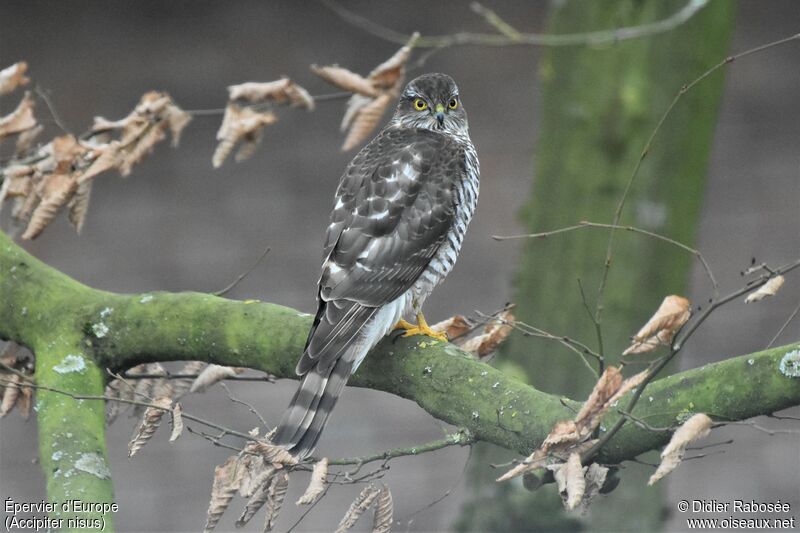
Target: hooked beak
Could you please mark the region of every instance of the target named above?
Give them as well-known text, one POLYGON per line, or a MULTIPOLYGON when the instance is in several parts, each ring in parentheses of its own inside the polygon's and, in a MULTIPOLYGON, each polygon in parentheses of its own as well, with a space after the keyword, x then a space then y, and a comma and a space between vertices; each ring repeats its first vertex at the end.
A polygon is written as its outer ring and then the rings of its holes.
POLYGON ((434 115, 438 122, 439 126, 443 126, 444 118, 445 118, 444 111, 445 109, 443 104, 440 103, 435 106, 435 111, 434 115))

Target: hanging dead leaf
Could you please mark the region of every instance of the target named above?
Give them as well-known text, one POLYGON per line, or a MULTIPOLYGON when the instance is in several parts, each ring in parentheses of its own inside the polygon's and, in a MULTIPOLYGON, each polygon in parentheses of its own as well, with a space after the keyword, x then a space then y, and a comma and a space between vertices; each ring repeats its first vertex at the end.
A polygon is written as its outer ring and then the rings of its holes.
POLYGON ((314 109, 314 100, 306 90, 287 77, 278 80, 269 82, 248 82, 228 87, 230 100, 246 100, 252 103, 257 103, 270 101, 280 104, 289 104, 293 106, 305 108, 310 111, 314 109))
POLYGON ((258 511, 266 504, 269 499, 271 489, 277 475, 277 469, 271 466, 265 466, 249 480, 246 475, 244 479, 248 481, 248 491, 245 491, 240 485, 240 493, 249 498, 242 513, 236 523, 236 527, 242 527, 247 524, 258 511))
POLYGON ((19 134, 16 141, 15 154, 18 158, 24 155, 31 147, 38 136, 44 131, 44 126, 38 124, 32 128, 26 129, 19 134))
POLYGON ((347 151, 357 146, 367 139, 374 130, 386 110, 394 98, 391 94, 386 93, 379 96, 355 112, 349 131, 342 147, 342 151, 347 151))
POLYGON ((147 407, 140 423, 128 447, 128 456, 129 458, 136 454, 151 438, 160 424, 162 418, 166 410, 170 410, 172 400, 168 397, 158 397, 153 402, 153 406, 147 407))
POLYGON ((233 377, 243 372, 245 368, 237 367, 232 367, 210 364, 202 370, 189 389, 191 393, 203 392, 213 385, 230 377, 233 377))
POLYGON ((35 102, 30 92, 26 92, 23 98, 14 111, 0 119, 0 141, 10 135, 20 133, 35 127, 37 123, 33 113, 35 102))
POLYGON ((21 387, 20 396, 17 402, 17 407, 18 411, 23 418, 27 420, 30 416, 31 410, 33 403, 33 395, 34 389, 30 387, 21 387))
POLYGON ((438 332, 444 332, 451 341, 470 332, 471 325, 463 315, 456 315, 431 326, 431 329, 438 332))
POLYGON ((336 533, 343 533, 352 528, 363 513, 370 508, 380 493, 380 489, 371 484, 362 490, 358 496, 352 503, 336 529, 336 533))
POLYGON ((589 397, 575 417, 575 422, 580 434, 585 436, 592 432, 599 424, 600 420, 608 409, 610 404, 609 400, 616 394, 623 382, 623 376, 617 367, 609 366, 604 372, 594 387, 589 397))
POLYGON ((77 182, 71 175, 58 173, 46 176, 37 194, 42 199, 34 210, 29 223, 21 239, 28 240, 36 238, 55 217, 58 212, 69 200, 77 190, 77 182))
POLYGON ((17 87, 27 85, 31 80, 25 76, 28 66, 26 62, 20 61, 0 71, 0 95, 4 95, 14 91, 17 87))
POLYGON ((376 88, 387 90, 391 90, 398 93, 405 76, 405 67, 411 55, 413 47, 420 35, 417 31, 410 38, 408 42, 402 47, 390 58, 375 68, 370 74, 368 78, 376 88))
POLYGON ((21 377, 16 374, 12 374, 3 377, 5 380, 2 399, 0 402, 0 418, 4 417, 13 410, 19 400, 21 391, 19 385, 22 381, 21 377))
POLYGON ((215 168, 219 167, 233 150, 237 143, 242 143, 237 156, 237 160, 241 160, 250 156, 260 140, 264 127, 278 121, 277 116, 270 111, 258 112, 249 107, 241 107, 234 103, 228 103, 221 125, 216 137, 219 142, 212 158, 212 163, 215 168))
POLYGON ((74 194, 67 204, 68 210, 68 219, 79 235, 82 230, 88 210, 92 184, 92 181, 79 183, 74 194))
POLYGON ((286 493, 288 489, 289 481, 289 475, 285 471, 277 474, 272 482, 268 493, 265 523, 263 531, 271 531, 273 528, 282 508, 286 493))
POLYGON ((744 303, 750 303, 762 300, 767 297, 776 295, 784 283, 785 279, 782 275, 778 275, 771 278, 763 285, 758 289, 747 296, 744 303))
MULTIPOLYGON (((173 388, 173 399, 177 400, 183 397, 190 389, 196 378, 179 378, 172 380, 173 388)), ((179 374, 190 376, 195 375, 199 377, 203 370, 207 367, 207 363, 200 361, 189 361, 179 370, 179 374)))
POLYGON ((276 466, 285 465, 294 465, 298 464, 298 460, 282 447, 263 441, 257 441, 246 444, 245 451, 249 453, 258 454, 262 456, 266 462, 270 463, 276 466))
POLYGON ((393 519, 393 500, 391 492, 388 486, 384 485, 378 495, 374 512, 372 533, 390 533, 393 519))
POLYGON ((172 419, 172 431, 169 440, 171 442, 173 442, 179 438, 182 433, 183 429, 182 408, 180 403, 176 403, 173 407, 171 411, 172 419))
POLYGON ((3 169, 3 180, 0 189, 0 209, 2 209, 2 205, 6 198, 25 197, 31 194, 32 186, 32 175, 34 171, 33 167, 26 165, 13 165, 3 169))
POLYGON ((634 335, 632 344, 624 351, 623 355, 643 353, 653 351, 659 346, 670 344, 675 334, 689 319, 691 315, 691 305, 688 299, 680 296, 671 295, 665 297, 657 311, 643 327, 634 335))
POLYGON ((547 467, 553 472, 565 509, 572 510, 576 508, 582 501, 586 487, 586 482, 584 476, 584 468, 581 463, 580 456, 578 453, 571 453, 566 463, 555 464, 547 467))
POLYGON ((337 65, 323 66, 311 65, 311 70, 326 81, 341 89, 373 99, 379 95, 379 91, 369 80, 358 74, 337 65))
POLYGON ((314 503, 323 492, 327 483, 328 462, 328 458, 323 458, 316 462, 313 468, 309 484, 304 493, 295 505, 308 505, 314 503))
POLYGON ((484 329, 484 333, 475 337, 469 339, 460 345, 462 349, 475 355, 481 359, 486 357, 494 353, 511 332, 513 328, 511 324, 513 323, 514 317, 510 310, 505 310, 497 315, 484 329))
POLYGON ((661 454, 661 462, 655 473, 649 478, 648 485, 652 485, 657 481, 675 469, 680 463, 684 456, 686 448, 689 444, 708 435, 714 422, 706 415, 702 413, 697 413, 684 422, 675 432, 670 441, 661 454))
POLYGON ((238 468, 238 456, 235 455, 228 458, 224 464, 216 467, 213 481, 211 498, 207 512, 207 518, 203 533, 209 533, 214 530, 240 485, 244 473, 244 469, 238 468))

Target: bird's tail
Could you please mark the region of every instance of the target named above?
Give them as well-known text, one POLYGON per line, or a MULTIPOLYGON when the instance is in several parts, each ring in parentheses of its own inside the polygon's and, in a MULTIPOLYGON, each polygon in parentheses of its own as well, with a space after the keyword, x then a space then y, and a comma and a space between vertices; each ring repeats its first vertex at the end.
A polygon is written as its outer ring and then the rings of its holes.
POLYGON ((273 440, 275 444, 283 446, 291 453, 301 460, 312 454, 326 423, 351 373, 355 359, 350 353, 346 353, 329 369, 325 370, 317 367, 306 373, 279 425, 273 440))

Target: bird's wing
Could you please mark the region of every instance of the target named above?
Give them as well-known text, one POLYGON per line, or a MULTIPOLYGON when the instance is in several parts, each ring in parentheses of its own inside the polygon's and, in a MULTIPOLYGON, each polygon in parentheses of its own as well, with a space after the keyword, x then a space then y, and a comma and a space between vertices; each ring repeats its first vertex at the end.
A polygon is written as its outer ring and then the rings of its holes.
POLYGON ((297 366, 300 374, 317 365, 325 369, 335 361, 352 338, 381 305, 390 302, 408 290, 425 269, 452 227, 456 206, 454 183, 466 172, 463 148, 446 136, 425 130, 400 129, 384 131, 356 156, 345 171, 336 194, 336 202, 326 236, 325 259, 319 284, 319 309, 302 359, 297 366))

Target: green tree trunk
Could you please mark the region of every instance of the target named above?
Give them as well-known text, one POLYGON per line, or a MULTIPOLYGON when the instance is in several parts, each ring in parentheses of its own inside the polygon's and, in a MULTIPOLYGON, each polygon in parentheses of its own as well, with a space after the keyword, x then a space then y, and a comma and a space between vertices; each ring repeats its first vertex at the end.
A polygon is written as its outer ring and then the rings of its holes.
MULTIPOLYGON (((542 86, 541 126, 535 160, 533 192, 522 211, 523 228, 532 233, 573 225, 582 220, 610 223, 643 148, 658 121, 680 88, 725 57, 734 20, 735 2, 714 0, 687 23, 665 34, 599 47, 560 47, 546 50, 539 69, 542 86)), ((627 198, 622 222, 664 234, 689 245, 694 239, 705 186, 705 178, 723 80, 719 71, 684 95, 660 131, 627 198)), ((559 335, 568 335, 599 351, 596 329, 580 295, 578 280, 582 283, 589 308, 593 314, 605 262, 608 237, 604 230, 587 229, 524 243, 516 281, 516 318, 559 335)), ((630 337, 658 306, 666 294, 685 294, 692 257, 668 245, 628 233, 617 234, 602 310, 603 347, 608 364, 615 363, 630 337)), ((596 380, 574 353, 546 341, 518 336, 505 345, 498 362, 522 372, 537 389, 584 399, 596 380)), ((611 3, 586 0, 555 2, 547 33, 571 33, 644 24, 665 18, 685 4, 683 0, 623 0, 611 3)), ((620 488, 592 509, 590 521, 592 529, 647 531, 659 527, 661 510, 660 494, 643 486, 646 473, 633 465, 625 470, 620 488), (637 510, 620 513, 620 505, 637 510)), ((507 516, 524 516, 517 508, 498 515, 497 522, 483 526, 491 530, 522 526, 505 520, 507 516)), ((531 509, 533 500, 552 497, 541 492, 507 498, 531 509)), ((485 469, 488 454, 478 454, 479 468, 485 469)), ((549 516, 539 527, 556 527, 549 516)), ((537 516, 542 516, 541 504, 537 502, 537 516)))

